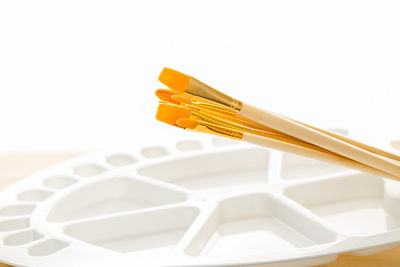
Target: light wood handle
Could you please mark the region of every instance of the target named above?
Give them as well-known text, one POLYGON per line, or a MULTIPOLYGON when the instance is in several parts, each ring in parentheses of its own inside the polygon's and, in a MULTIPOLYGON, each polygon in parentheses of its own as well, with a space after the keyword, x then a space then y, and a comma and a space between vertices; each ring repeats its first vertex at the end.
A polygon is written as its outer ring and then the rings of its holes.
POLYGON ((388 158, 380 156, 361 148, 333 137, 324 133, 311 128, 274 113, 262 110, 247 104, 243 104, 240 114, 253 120, 300 139, 315 145, 326 149, 350 159, 354 160, 384 172, 400 178, 400 165, 388 158))
POLYGON ((394 154, 387 151, 382 150, 378 148, 374 147, 368 145, 349 138, 333 132, 318 128, 298 121, 287 117, 284 118, 286 118, 303 125, 328 135, 358 147, 381 156, 389 158, 399 162, 400 164, 400 156, 394 154))
POLYGON ((400 178, 371 167, 350 159, 344 157, 336 154, 326 153, 322 151, 318 151, 311 148, 305 147, 291 143, 286 142, 274 139, 264 137, 247 133, 244 133, 242 140, 243 141, 257 145, 274 149, 307 157, 316 159, 354 169, 371 174, 389 178, 400 181, 400 178))

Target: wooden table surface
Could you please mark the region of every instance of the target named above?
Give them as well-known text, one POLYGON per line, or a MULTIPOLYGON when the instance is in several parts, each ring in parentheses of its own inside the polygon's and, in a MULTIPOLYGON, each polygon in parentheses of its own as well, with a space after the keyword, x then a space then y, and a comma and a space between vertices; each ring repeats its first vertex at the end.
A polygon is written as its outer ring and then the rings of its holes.
MULTIPOLYGON (((0 153, 0 189, 1 189, 26 176, 61 161, 83 153, 83 151, 48 151, 42 152, 22 152, 0 153)), ((330 264, 319 266, 322 267, 341 267, 345 266, 360 267, 389 267, 400 266, 400 248, 373 255, 360 257, 344 254, 340 255, 336 261, 330 264)), ((11 266, 1 263, 0 262, 0 267, 9 267, 11 266)), ((400 141, 398 144, 400 149, 400 141)))

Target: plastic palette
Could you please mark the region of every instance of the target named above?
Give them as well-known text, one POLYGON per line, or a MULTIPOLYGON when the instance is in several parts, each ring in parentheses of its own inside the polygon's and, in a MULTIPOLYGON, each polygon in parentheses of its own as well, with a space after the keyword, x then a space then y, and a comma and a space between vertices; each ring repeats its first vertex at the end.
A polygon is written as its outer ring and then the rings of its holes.
POLYGON ((365 255, 400 246, 400 183, 308 159, 229 140, 201 138, 195 140, 179 141, 168 146, 149 146, 129 153, 93 152, 67 161, 27 178, 0 193, 0 260, 18 266, 86 266, 227 266, 240 265, 263 266, 310 266, 332 262, 342 252, 365 255))

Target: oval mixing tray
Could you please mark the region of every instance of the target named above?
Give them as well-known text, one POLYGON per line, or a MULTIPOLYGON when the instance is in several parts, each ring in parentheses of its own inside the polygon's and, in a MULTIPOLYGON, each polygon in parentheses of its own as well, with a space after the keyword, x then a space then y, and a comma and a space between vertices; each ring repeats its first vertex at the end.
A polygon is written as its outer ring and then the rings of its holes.
POLYGON ((292 155, 222 139, 199 138, 161 146, 149 146, 130 152, 94 152, 69 160, 22 180, 0 193, 0 260, 14 265, 47 267, 64 266, 224 266, 259 264, 251 266, 311 266, 333 261, 339 253, 348 252, 358 255, 365 255, 400 246, 400 183, 292 155))

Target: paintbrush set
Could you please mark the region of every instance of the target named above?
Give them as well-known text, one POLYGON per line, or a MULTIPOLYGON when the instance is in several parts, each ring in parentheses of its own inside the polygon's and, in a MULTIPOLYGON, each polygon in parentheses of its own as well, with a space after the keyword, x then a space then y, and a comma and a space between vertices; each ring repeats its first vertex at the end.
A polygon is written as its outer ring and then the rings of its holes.
POLYGON ((362 143, 329 131, 317 128, 281 115, 252 106, 221 92, 190 76, 169 68, 164 68, 159 76, 159 80, 170 89, 158 89, 155 94, 160 100, 156 116, 158 120, 171 125, 188 130, 212 134, 240 140, 257 145, 292 153, 340 165, 361 171, 398 180, 400 180, 400 156, 388 152, 362 143))
POLYGON ((0 260, 15 266, 67 267, 74 266, 147 266, 191 266, 254 266, 299 267, 320 265, 334 261, 338 254, 368 255, 400 246, 400 187, 399 156, 361 143, 344 136, 308 125, 246 104, 216 90, 192 77, 170 69, 163 69, 159 80, 170 89, 158 89, 155 94, 161 100, 156 115, 158 120, 183 129, 211 134, 219 137, 202 137, 158 144, 153 140, 147 145, 137 137, 135 147, 128 151, 94 151, 64 162, 32 175, 0 192, 0 260), (235 143, 232 139, 244 141, 235 143))

